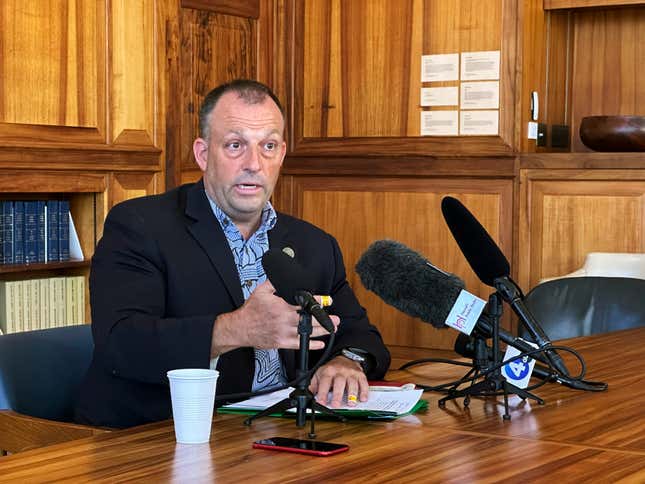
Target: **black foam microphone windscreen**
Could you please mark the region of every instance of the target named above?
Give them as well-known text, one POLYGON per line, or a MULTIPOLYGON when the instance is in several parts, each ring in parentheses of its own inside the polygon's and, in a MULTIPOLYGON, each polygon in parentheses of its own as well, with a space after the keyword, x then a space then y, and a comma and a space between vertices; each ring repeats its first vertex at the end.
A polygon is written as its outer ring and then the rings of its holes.
POLYGON ((292 305, 299 305, 314 317, 328 332, 332 333, 336 330, 329 316, 315 299, 311 293, 315 289, 312 275, 308 272, 289 255, 284 250, 270 249, 262 256, 262 265, 269 280, 276 290, 276 294, 292 305))
POLYGON ((441 205, 443 216, 454 238, 473 270, 482 282, 493 287, 493 282, 497 277, 509 276, 510 272, 509 262, 492 238, 470 211, 457 199, 448 196, 443 198, 441 205))
POLYGON ((379 240, 370 245, 358 261, 355 268, 365 288, 373 292, 390 305, 411 316, 416 317, 438 328, 446 327, 444 324, 465 283, 457 276, 444 272, 430 264, 423 256, 399 242, 391 240, 379 240))
POLYGON ((309 291, 313 289, 313 283, 311 275, 306 272, 302 266, 286 253, 278 249, 270 249, 262 256, 262 265, 268 278, 276 290, 276 294, 284 299, 291 304, 297 305, 296 298, 297 291, 304 290, 309 291))

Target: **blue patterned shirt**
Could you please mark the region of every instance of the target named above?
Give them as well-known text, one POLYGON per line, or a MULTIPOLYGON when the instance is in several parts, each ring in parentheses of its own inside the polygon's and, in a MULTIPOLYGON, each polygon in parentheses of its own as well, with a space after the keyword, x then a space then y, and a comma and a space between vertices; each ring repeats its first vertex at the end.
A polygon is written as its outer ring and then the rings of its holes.
MULTIPOLYGON (((277 214, 268 200, 262 211, 260 226, 246 241, 230 217, 224 213, 218 205, 207 196, 211 207, 222 228, 234 257, 244 298, 248 299, 257 286, 267 279, 261 261, 263 254, 269 249, 268 232, 275 226, 277 214)), ((277 349, 264 350, 255 348, 255 369, 252 390, 255 391, 286 383, 286 376, 277 349)))

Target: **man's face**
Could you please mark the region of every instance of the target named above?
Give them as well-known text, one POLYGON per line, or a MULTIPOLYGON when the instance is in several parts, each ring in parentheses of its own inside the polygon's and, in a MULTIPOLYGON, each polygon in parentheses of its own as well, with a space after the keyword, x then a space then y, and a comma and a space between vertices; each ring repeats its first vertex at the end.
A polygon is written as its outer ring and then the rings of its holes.
POLYGON ((273 192, 286 151, 286 144, 283 138, 284 122, 281 112, 272 99, 267 96, 261 103, 249 104, 235 92, 228 92, 221 97, 210 114, 210 136, 208 141, 198 138, 193 147, 197 162, 204 174, 204 182, 207 193, 232 220, 236 225, 255 230, 259 222, 262 210, 273 192))

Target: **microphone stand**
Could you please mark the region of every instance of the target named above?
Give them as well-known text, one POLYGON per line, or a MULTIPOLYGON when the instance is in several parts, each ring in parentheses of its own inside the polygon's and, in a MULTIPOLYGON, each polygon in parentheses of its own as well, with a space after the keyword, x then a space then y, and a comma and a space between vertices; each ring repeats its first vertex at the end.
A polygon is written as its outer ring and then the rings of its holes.
MULTIPOLYGON (((503 391, 504 401, 504 409, 503 420, 511 420, 508 403, 508 394, 515 394, 524 400, 533 399, 540 405, 544 404, 544 400, 531 393, 508 382, 501 373, 501 367, 496 367, 501 363, 499 348, 499 322, 502 312, 502 299, 497 291, 490 295, 488 303, 492 329, 492 351, 493 357, 491 361, 485 339, 480 336, 475 335, 475 354, 473 358, 474 377, 470 386, 462 390, 453 387, 447 396, 439 400, 439 406, 444 407, 446 401, 464 396, 464 407, 469 405, 471 396, 486 396, 497 395, 499 391, 503 391), (483 379, 475 384, 475 379, 481 374, 485 374, 483 379), (492 367, 498 368, 490 372, 487 370, 492 367)), ((471 375, 472 369, 467 375, 471 375)))
MULTIPOLYGON (((316 410, 325 415, 333 416, 342 422, 346 420, 343 416, 316 401, 309 387, 311 377, 306 377, 308 370, 309 342, 312 331, 312 315, 302 309, 298 311, 300 316, 298 328, 299 340, 299 365, 296 371, 296 378, 299 382, 287 398, 245 419, 244 424, 248 426, 256 419, 276 413, 282 413, 292 408, 296 408, 296 426, 300 428, 305 426, 307 408, 311 410, 310 431, 308 435, 312 440, 316 436, 314 427, 316 410)), ((302 306, 303 301, 296 301, 302 306)))

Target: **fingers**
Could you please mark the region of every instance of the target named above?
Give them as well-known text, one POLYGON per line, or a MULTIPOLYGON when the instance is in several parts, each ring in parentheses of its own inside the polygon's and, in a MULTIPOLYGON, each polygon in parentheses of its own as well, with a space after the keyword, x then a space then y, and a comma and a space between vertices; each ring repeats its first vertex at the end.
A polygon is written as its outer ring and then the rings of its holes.
POLYGON ((347 389, 347 404, 350 406, 356 406, 359 400, 361 402, 366 402, 369 397, 369 384, 364 373, 361 371, 359 374, 348 377, 346 385, 347 389))
POLYGON ((320 402, 321 404, 326 405, 328 404, 328 396, 332 383, 332 377, 324 372, 318 377, 317 382, 318 382, 316 396, 316 400, 320 402))
POLYGON ((341 406, 345 392, 347 382, 347 378, 343 375, 337 375, 333 380, 333 386, 332 397, 331 402, 329 406, 332 408, 337 408, 341 406))
POLYGON ((369 394, 369 385, 367 379, 360 366, 355 362, 341 356, 335 358, 319 369, 312 380, 311 391, 316 394, 317 401, 324 405, 328 405, 332 408, 337 408, 342 405, 344 395, 347 394, 347 402, 349 406, 354 406, 361 402, 367 401, 369 394), (331 399, 329 399, 329 394, 331 390, 331 399))
POLYGON ((358 398, 359 392, 359 385, 358 380, 352 378, 347 380, 347 404, 350 406, 356 406, 358 398))
POLYGON ((362 372, 358 379, 359 387, 359 398, 361 402, 367 402, 369 397, 369 383, 365 374, 362 372))
MULTIPOLYGON (((330 333, 326 329, 321 326, 315 318, 311 320, 316 324, 313 324, 312 329, 312 337, 316 337, 328 335, 330 333)), ((330 318, 334 326, 334 331, 336 331, 340 323, 339 317, 335 315, 330 315, 330 318)))

